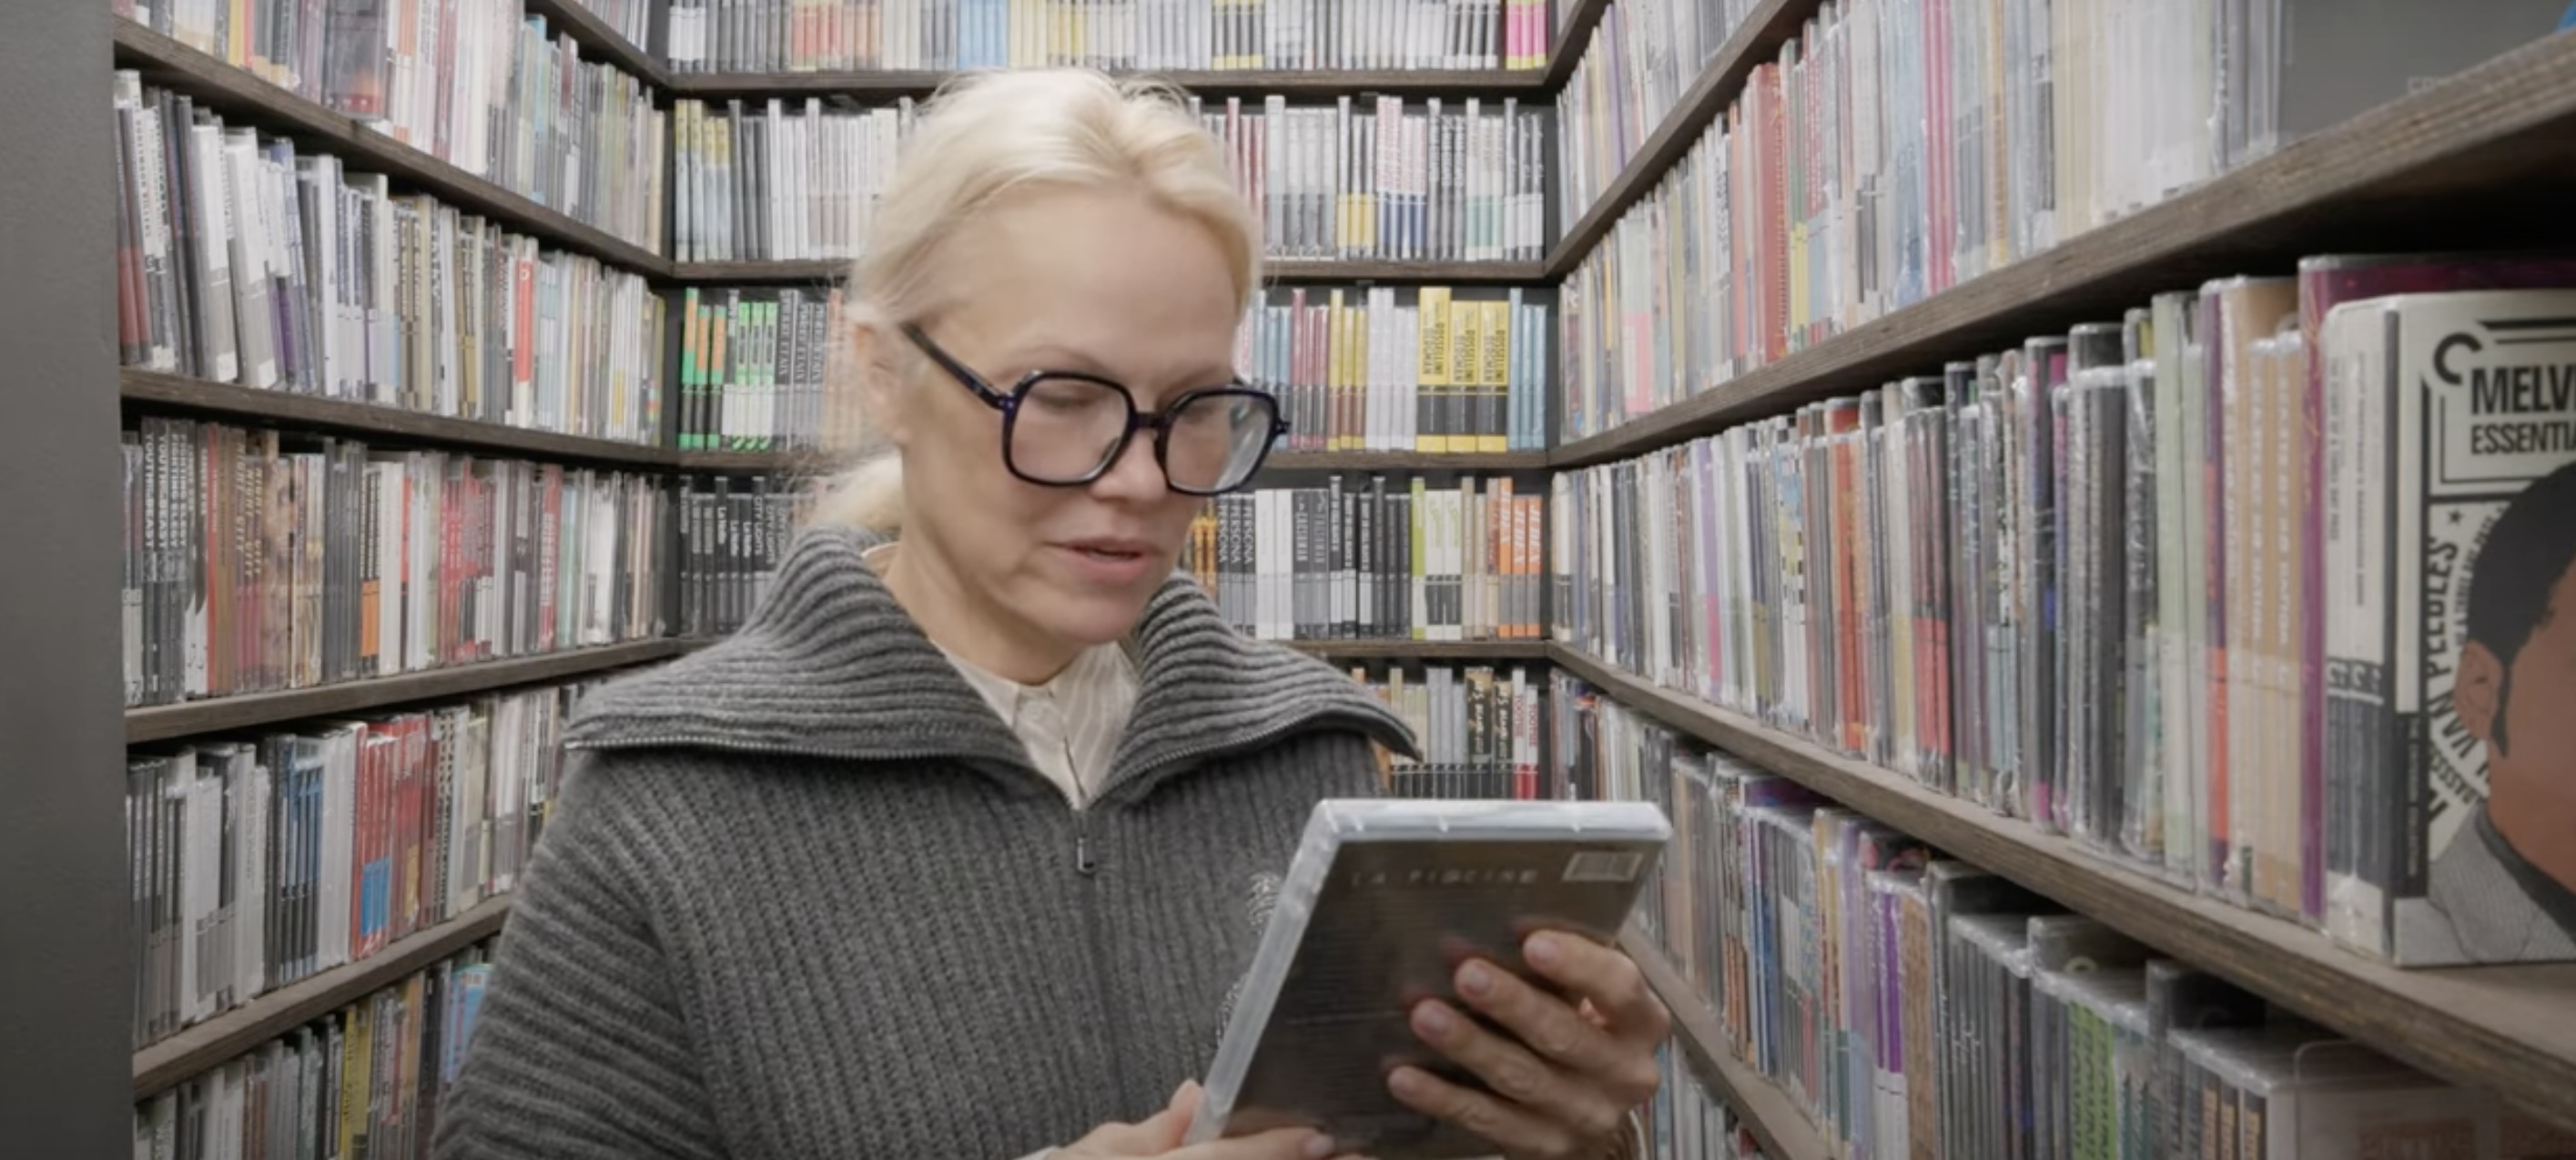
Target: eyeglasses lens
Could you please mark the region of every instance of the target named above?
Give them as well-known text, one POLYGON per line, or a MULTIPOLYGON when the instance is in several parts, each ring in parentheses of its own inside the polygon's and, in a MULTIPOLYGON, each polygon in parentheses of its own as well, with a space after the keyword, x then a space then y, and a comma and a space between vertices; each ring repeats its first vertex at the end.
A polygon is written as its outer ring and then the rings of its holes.
MULTIPOLYGON (((1080 483, 1096 476, 1119 451, 1131 414, 1126 395, 1105 384, 1077 378, 1043 377, 1030 384, 1018 406, 1008 449, 1015 471, 1044 482, 1080 483)), ((1256 393, 1222 392, 1196 396, 1168 417, 1164 464, 1172 485, 1196 493, 1236 487, 1251 475, 1270 439, 1274 413, 1269 399, 1256 393)))

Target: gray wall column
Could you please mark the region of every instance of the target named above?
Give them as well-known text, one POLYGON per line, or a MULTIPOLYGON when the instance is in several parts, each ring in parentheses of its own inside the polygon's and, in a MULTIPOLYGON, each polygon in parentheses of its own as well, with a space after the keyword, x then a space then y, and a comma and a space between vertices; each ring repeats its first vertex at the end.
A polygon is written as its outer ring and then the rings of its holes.
POLYGON ((114 283, 114 130, 111 106, 112 17, 106 0, 11 2, 0 44, 0 351, 0 1154, 55 1160, 104 1160, 130 1152, 131 1062, 127 940, 129 893, 123 812, 120 631, 121 521, 114 283))

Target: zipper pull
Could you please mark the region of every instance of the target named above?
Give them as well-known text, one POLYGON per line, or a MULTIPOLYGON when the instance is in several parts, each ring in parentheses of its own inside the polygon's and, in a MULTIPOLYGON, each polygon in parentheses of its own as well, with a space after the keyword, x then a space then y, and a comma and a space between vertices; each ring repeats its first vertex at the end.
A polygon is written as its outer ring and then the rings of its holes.
POLYGON ((1093 855, 1087 833, 1079 833, 1077 837, 1076 856, 1076 870, 1084 876, 1090 876, 1095 873, 1097 865, 1093 855))

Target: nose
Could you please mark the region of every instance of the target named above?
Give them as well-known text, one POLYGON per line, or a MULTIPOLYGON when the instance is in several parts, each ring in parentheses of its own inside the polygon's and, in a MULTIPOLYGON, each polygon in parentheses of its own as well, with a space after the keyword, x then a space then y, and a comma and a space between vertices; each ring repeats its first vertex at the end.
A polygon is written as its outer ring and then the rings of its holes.
POLYGON ((1111 466, 1092 485, 1093 492, 1101 498, 1137 502, 1154 500, 1167 494, 1166 479, 1155 453, 1154 432, 1151 428, 1140 428, 1134 433, 1111 466))

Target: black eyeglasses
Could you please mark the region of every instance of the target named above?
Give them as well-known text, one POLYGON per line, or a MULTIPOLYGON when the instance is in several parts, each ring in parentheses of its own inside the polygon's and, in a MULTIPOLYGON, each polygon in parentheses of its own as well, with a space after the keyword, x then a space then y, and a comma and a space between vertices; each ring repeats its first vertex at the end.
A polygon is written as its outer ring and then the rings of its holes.
POLYGON ((1140 427, 1155 430, 1155 454, 1171 490, 1194 495, 1216 495, 1245 486, 1261 465, 1276 439, 1290 430, 1271 394, 1234 381, 1222 386, 1186 391, 1153 415, 1139 412, 1129 391, 1116 381, 1078 372, 1039 370, 1024 375, 1007 391, 1000 390, 933 342, 917 325, 906 323, 902 331, 921 350, 1003 416, 1002 441, 1006 466, 1021 480, 1047 486, 1082 486, 1097 480, 1119 459, 1140 427))

